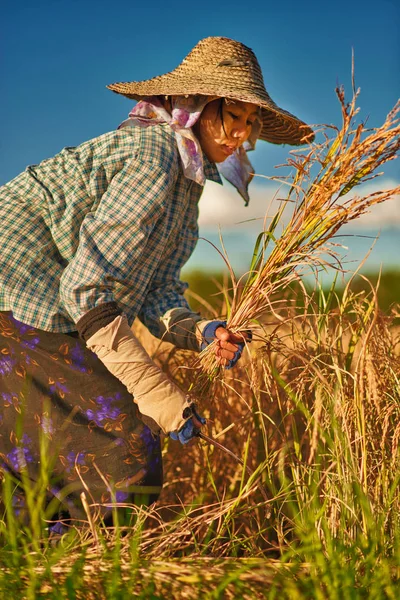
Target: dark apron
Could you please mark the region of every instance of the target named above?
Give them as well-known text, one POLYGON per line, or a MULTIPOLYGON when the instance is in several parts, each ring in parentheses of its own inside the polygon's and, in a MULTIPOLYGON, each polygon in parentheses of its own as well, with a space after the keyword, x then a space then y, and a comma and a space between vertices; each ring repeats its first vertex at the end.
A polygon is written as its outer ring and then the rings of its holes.
MULTIPOLYGON (((15 482, 25 480, 37 485, 43 464, 51 479, 46 487, 47 500, 55 506, 59 500, 61 510, 75 521, 87 518, 79 495, 84 491, 88 504, 104 518, 111 513, 110 503, 115 500, 119 503, 134 503, 147 496, 147 502, 154 501, 159 495, 162 485, 162 464, 160 442, 140 419, 137 407, 125 386, 114 377, 76 334, 69 334, 45 332, 19 322, 8 312, 0 312, 0 468, 9 472, 15 482)), ((24 511, 24 497, 17 485, 13 502, 18 513, 24 511)))

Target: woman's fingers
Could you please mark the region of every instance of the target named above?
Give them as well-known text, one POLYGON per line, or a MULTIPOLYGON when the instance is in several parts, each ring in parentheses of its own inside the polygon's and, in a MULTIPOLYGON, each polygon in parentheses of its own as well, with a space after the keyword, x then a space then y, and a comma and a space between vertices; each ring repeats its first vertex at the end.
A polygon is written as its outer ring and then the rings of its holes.
POLYGON ((226 341, 229 340, 230 336, 230 332, 224 327, 223 326, 219 326, 215 331, 215 336, 218 340, 222 341, 226 341))
POLYGON ((223 326, 218 326, 215 331, 215 338, 214 351, 218 362, 221 366, 225 366, 230 369, 237 361, 240 357, 245 341, 251 341, 251 334, 243 333, 235 333, 231 332, 223 326))
POLYGON ((238 334, 232 332, 221 326, 216 329, 215 336, 220 342, 230 342, 235 344, 239 343, 243 343, 246 339, 246 334, 238 334))
POLYGON ((215 353, 217 357, 225 358, 229 360, 231 360, 234 356, 238 349, 238 346, 236 346, 231 344, 230 343, 229 348, 225 347, 221 347, 220 345, 216 345, 215 349, 215 353))
POLYGON ((215 346, 215 355, 219 358, 222 365, 227 364, 227 362, 233 359, 236 353, 239 349, 238 344, 243 342, 246 338, 242 335, 233 333, 221 326, 217 328, 215 335, 217 342, 215 346), (224 363, 222 359, 226 359, 224 363))
POLYGON ((219 348, 221 348, 221 349, 233 352, 236 352, 238 348, 238 344, 233 343, 229 341, 225 342, 226 341, 220 341, 218 342, 217 343, 219 348))

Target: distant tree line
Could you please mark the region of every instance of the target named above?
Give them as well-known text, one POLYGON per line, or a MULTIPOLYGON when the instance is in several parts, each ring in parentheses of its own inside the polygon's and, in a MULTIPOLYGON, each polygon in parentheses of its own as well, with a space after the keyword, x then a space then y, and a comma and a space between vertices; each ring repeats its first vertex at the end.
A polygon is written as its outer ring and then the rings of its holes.
MULTIPOLYGON (((210 304, 218 313, 223 305, 223 295, 220 288, 229 281, 227 275, 223 273, 211 273, 199 271, 192 271, 184 275, 183 279, 189 283, 189 287, 188 300, 193 310, 207 311, 206 303, 210 304)), ((400 270, 383 269, 380 278, 378 272, 368 272, 362 273, 371 283, 375 289, 379 278, 379 285, 377 294, 380 309, 385 312, 389 312, 393 306, 400 303, 400 270)), ((356 276, 352 282, 351 289, 355 292, 365 291, 367 293, 371 293, 371 288, 365 280, 361 277, 356 276)), ((301 304, 301 295, 297 287, 292 285, 290 290, 285 290, 284 294, 294 300, 297 296, 301 304)), ((338 298, 342 297, 344 287, 344 283, 336 283, 336 291, 338 298)), ((307 291, 312 292, 310 286, 306 284, 307 291)), ((329 290, 328 286, 323 290, 326 294, 329 290)))

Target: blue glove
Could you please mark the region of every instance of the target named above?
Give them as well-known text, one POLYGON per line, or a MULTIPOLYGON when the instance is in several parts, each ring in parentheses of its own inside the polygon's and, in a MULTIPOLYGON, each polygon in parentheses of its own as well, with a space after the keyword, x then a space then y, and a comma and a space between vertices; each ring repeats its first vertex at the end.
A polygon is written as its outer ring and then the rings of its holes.
POLYGON ((226 321, 214 320, 207 324, 204 329, 202 333, 202 341, 200 349, 203 350, 210 344, 214 341, 216 333, 217 327, 226 327, 226 321))
MULTIPOLYGON (((214 341, 217 328, 220 327, 226 327, 226 321, 221 321, 215 320, 207 324, 204 329, 202 334, 203 338, 203 341, 201 345, 201 350, 204 350, 208 345, 214 341)), ((245 346, 245 342, 234 342, 238 346, 238 350, 235 353, 233 358, 229 361, 225 367, 225 369, 229 370, 236 364, 240 357, 245 346)), ((251 331, 246 332, 248 338, 247 342, 251 342, 251 331)))
MULTIPOLYGON (((197 436, 200 430, 199 428, 195 427, 192 418, 189 418, 181 428, 177 431, 172 432, 169 434, 171 438, 176 441, 180 441, 182 444, 186 444, 193 438, 197 436)), ((197 413, 195 405, 192 404, 184 410, 183 416, 185 417, 191 415, 195 416, 197 420, 201 422, 203 425, 206 423, 206 419, 197 413)))

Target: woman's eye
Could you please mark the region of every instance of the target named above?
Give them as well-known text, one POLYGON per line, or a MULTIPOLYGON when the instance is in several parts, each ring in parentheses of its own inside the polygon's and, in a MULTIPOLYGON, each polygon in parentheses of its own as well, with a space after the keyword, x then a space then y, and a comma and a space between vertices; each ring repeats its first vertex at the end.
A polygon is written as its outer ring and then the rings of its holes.
POLYGON ((253 126, 254 125, 254 121, 247 121, 247 126, 253 126))
POLYGON ((239 118, 238 115, 235 114, 231 112, 228 112, 228 113, 233 119, 237 119, 239 118))

